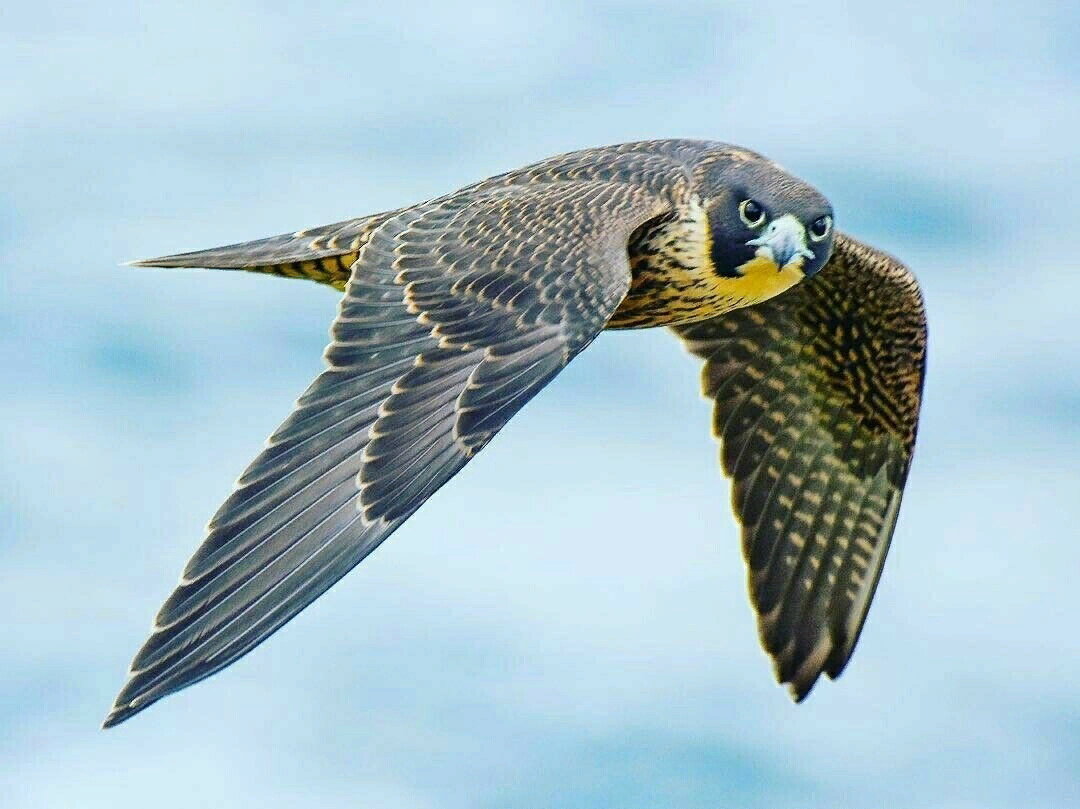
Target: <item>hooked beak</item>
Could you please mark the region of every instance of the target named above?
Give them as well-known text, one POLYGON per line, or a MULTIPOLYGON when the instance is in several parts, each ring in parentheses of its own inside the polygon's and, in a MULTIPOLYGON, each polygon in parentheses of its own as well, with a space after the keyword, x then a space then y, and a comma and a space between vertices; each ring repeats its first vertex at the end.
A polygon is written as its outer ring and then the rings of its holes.
POLYGON ((797 260, 800 267, 805 263, 803 259, 814 260, 815 254, 807 248, 805 227, 793 215, 787 214, 772 221, 761 236, 746 242, 747 245, 757 247, 756 255, 772 260, 776 265, 778 270, 785 268, 788 264, 797 260))

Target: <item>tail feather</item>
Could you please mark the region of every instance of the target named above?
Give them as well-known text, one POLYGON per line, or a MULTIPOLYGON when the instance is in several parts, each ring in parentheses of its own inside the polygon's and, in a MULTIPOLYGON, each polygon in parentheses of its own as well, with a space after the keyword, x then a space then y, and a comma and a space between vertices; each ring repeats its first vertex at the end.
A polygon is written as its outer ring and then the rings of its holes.
POLYGON ((391 211, 291 233, 204 250, 188 252, 128 262, 128 266, 174 268, 239 269, 288 277, 310 279, 343 289, 358 253, 376 228, 396 212, 391 211))

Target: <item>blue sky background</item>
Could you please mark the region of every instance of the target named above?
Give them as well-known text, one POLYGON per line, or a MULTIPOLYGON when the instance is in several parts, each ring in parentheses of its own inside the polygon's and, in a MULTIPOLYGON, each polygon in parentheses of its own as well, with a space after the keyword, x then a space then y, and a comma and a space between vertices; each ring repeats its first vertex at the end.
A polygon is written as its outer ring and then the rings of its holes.
POLYGON ((470 5, 219 2, 14 2, 0 17, 0 593, 0 804, 6 807, 446 807, 911 807, 949 809, 1080 806, 1080 541, 1080 327, 1080 192, 1080 16, 1072 3, 778 3, 470 5), (886 574, 852 666, 799 707, 789 703, 758 648, 732 519, 692 361, 665 332, 603 336, 380 551, 282 632, 232 668, 108 733, 97 730, 131 658, 216 506, 319 367, 336 296, 315 285, 238 274, 120 268, 120 261, 268 235, 417 201, 550 154, 592 145, 669 135, 724 139, 760 150, 821 188, 835 204, 839 226, 904 258, 923 281, 931 320, 931 356, 919 449, 886 574))

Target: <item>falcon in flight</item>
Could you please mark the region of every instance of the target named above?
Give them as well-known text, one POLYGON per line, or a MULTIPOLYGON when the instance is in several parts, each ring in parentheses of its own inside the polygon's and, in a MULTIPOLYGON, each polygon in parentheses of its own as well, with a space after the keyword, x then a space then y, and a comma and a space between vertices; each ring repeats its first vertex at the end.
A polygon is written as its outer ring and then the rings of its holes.
POLYGON ((325 357, 328 368, 314 380, 214 517, 133 663, 105 727, 120 723, 163 697, 220 671, 260 644, 365 558, 489 442, 505 423, 604 329, 667 326, 703 363, 702 390, 714 403, 713 427, 742 533, 742 549, 762 644, 796 700, 803 699, 823 673, 835 679, 847 665, 865 620, 893 533, 915 441, 926 350, 925 314, 917 281, 898 261, 835 230, 832 206, 819 192, 753 151, 713 141, 656 140, 572 152, 496 176, 430 201, 305 231, 225 247, 135 262, 138 266, 240 269, 326 283, 343 293, 325 357))

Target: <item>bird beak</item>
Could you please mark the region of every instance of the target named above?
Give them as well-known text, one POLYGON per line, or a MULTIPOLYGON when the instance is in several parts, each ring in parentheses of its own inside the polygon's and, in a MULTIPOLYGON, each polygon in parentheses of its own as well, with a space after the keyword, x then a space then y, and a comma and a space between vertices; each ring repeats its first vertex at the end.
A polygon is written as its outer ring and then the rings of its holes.
POLYGON ((787 214, 772 221, 761 236, 746 242, 747 245, 757 247, 756 255, 774 262, 778 270, 782 270, 790 263, 797 261, 800 268, 804 263, 804 259, 814 260, 815 254, 807 247, 805 227, 794 216, 787 214))

